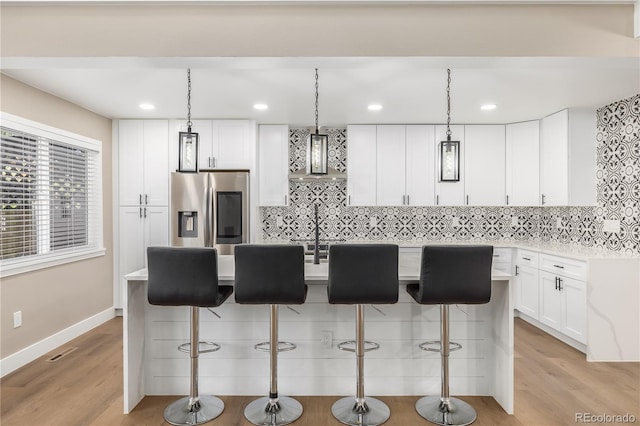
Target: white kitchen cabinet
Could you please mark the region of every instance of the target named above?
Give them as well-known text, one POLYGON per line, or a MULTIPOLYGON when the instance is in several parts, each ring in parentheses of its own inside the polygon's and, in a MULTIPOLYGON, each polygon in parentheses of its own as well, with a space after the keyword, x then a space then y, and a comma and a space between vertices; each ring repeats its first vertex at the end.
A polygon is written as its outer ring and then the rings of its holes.
POLYGON ((376 205, 376 142, 377 138, 375 125, 349 125, 347 129, 347 172, 348 176, 347 183, 347 204, 351 206, 372 206, 376 205))
POLYGON ((288 125, 259 125, 258 149, 259 165, 259 202, 260 206, 284 206, 288 205, 288 193, 289 189, 288 174, 288 164, 289 130, 288 125))
POLYGON ((540 260, 540 321, 545 324, 581 343, 586 343, 586 263, 557 256, 546 255, 542 254, 540 260))
POLYGON ((539 164, 540 144, 540 120, 506 124, 506 204, 514 206, 536 206, 540 204, 539 174, 540 170, 539 164))
POLYGON ((435 204, 435 167, 434 126, 430 125, 407 125, 405 129, 405 154, 406 158, 405 167, 405 182, 406 204, 416 206, 430 206, 435 204))
POLYGON ((452 140, 460 142, 460 163, 459 167, 460 173, 460 180, 456 182, 441 182, 439 176, 440 164, 440 153, 439 155, 440 142, 446 140, 446 126, 439 125, 435 127, 434 152, 435 150, 436 165, 435 176, 436 174, 435 193, 436 197, 435 204, 442 206, 460 206, 465 205, 465 151, 466 147, 465 140, 465 126, 461 125, 456 125, 450 126, 452 134, 452 140))
MULTIPOLYGON (((146 249, 150 246, 167 246, 169 242, 169 211, 168 206, 128 206, 120 207, 119 222, 119 274, 121 278, 125 275, 147 266, 146 249)), ((116 305, 122 302, 117 301, 116 305)))
POLYGON ((119 206, 149 206, 168 205, 169 183, 168 179, 169 159, 168 120, 120 120, 118 124, 118 158, 119 206))
POLYGON ((492 269, 502 271, 511 274, 512 272, 512 249, 507 247, 494 247, 493 254, 492 265, 492 269))
POLYGON ((540 284, 539 269, 539 254, 533 251, 521 249, 517 249, 516 254, 516 309, 520 312, 536 320, 540 318, 539 304, 540 292, 539 288, 540 284))
MULTIPOLYGON (((253 169, 255 160, 255 123, 250 120, 192 120, 192 132, 198 133, 198 169, 253 169)), ((187 131, 186 122, 180 121, 178 127, 178 131, 187 131)))
POLYGON ((399 125, 378 125, 376 131, 376 205, 387 206, 400 206, 406 204, 405 177, 406 147, 405 149, 405 126, 399 125))
POLYGON ((590 110, 572 109, 566 109, 542 118, 540 160, 541 204, 549 206, 586 205, 595 205, 596 188, 595 179, 596 156, 595 129, 595 112, 590 110))
POLYGON ((494 206, 505 205, 505 125, 465 125, 465 136, 465 204, 477 206, 494 206))

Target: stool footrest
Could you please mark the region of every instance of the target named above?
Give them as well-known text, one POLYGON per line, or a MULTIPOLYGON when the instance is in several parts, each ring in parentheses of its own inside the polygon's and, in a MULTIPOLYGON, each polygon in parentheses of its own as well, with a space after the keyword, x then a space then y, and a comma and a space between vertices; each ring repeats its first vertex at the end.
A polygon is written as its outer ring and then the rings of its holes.
MULTIPOLYGON (((441 344, 440 340, 434 340, 432 341, 427 341, 420 344, 419 348, 425 351, 428 351, 441 353, 441 344)), ((462 348, 462 345, 456 342, 449 342, 449 352, 459 350, 462 348)))
MULTIPOLYGON (((216 343, 207 341, 198 341, 198 353, 208 353, 217 351, 220 349, 220 345, 216 343), (201 346, 208 347, 210 349, 200 349, 201 346)), ((185 353, 190 353, 190 349, 191 343, 187 342, 178 346, 178 350, 185 353)))
MULTIPOLYGON (((349 352, 355 352, 356 340, 350 340, 342 342, 337 345, 338 349, 349 352)), ((364 351, 367 352, 379 349, 379 344, 375 342, 369 341, 364 341, 365 346, 364 351)))
MULTIPOLYGON (((289 351, 296 349, 296 345, 290 342, 278 341, 278 352, 282 352, 289 351)), ((270 342, 269 341, 265 342, 262 342, 255 345, 254 349, 259 351, 268 352, 270 351, 270 342)))

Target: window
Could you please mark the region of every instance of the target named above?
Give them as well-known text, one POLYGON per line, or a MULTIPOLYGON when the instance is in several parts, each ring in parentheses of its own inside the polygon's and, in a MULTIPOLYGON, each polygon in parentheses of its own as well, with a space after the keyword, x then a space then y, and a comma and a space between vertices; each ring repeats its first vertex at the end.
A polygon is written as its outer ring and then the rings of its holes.
POLYGON ((2 113, 0 125, 0 162, 1 172, 0 193, 0 255, 1 275, 5 276, 62 263, 105 254, 102 246, 101 187, 101 142, 17 117, 2 113))

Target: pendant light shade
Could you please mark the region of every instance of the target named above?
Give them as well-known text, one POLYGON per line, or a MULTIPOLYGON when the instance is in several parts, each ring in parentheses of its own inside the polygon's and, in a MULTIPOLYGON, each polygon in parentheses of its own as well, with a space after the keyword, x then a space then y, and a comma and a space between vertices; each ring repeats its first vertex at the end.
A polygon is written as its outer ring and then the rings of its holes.
POLYGON ((439 180, 442 182, 458 182, 460 179, 460 142, 452 140, 452 133, 450 129, 450 104, 451 106, 450 97, 451 69, 447 69, 448 78, 447 81, 447 123, 446 140, 440 142, 439 162, 440 168, 439 180))
POLYGON ((308 173, 312 175, 326 175, 328 172, 328 134, 319 134, 318 119, 319 96, 318 93, 318 70, 316 67, 315 72, 315 133, 310 134, 307 142, 306 167, 308 173))
POLYGON ((187 132, 179 132, 179 157, 178 172, 198 172, 198 133, 192 132, 191 111, 191 83, 190 68, 187 72, 188 87, 187 102, 187 108, 188 112, 187 117, 187 132))

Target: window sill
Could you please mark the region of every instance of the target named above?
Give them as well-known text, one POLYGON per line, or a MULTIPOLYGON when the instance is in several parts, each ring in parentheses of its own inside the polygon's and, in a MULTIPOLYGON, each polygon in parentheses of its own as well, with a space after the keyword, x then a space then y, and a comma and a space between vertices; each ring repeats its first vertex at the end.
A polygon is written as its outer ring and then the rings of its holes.
POLYGON ((90 249, 79 252, 78 251, 65 254, 58 253, 50 256, 35 256, 30 258, 18 259, 12 259, 1 262, 0 267, 0 278, 11 276, 51 267, 102 256, 106 253, 106 248, 97 248, 95 249, 90 249))

